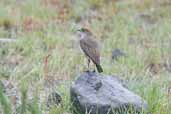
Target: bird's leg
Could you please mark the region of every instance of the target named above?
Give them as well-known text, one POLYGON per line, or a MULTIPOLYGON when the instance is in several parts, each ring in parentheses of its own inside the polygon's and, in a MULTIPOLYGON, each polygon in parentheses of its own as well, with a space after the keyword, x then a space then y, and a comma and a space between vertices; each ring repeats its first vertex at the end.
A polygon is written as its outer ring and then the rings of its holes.
POLYGON ((96 72, 96 68, 94 67, 96 67, 94 63, 93 67, 94 66, 93 72, 96 72))
POLYGON ((88 57, 88 72, 90 68, 90 59, 88 57))
POLYGON ((89 72, 90 68, 90 60, 91 59, 87 58, 88 69, 84 72, 89 72))

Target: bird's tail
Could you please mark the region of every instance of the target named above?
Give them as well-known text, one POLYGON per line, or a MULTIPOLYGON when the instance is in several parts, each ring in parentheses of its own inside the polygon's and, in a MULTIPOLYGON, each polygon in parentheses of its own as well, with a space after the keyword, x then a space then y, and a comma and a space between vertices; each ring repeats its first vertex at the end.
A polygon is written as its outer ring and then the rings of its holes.
POLYGON ((96 64, 96 67, 99 73, 103 72, 103 70, 101 66, 101 65, 96 64))

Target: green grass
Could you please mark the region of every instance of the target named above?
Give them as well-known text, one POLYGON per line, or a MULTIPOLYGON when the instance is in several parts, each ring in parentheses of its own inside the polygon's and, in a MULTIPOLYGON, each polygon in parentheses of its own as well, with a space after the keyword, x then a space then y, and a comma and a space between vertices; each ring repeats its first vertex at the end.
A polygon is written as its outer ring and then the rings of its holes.
POLYGON ((7 114, 11 114, 12 112, 11 106, 9 101, 7 97, 4 95, 2 85, 0 85, 0 100, 1 106, 3 110, 4 113, 7 114))
MULTIPOLYGON (((72 105, 69 98, 69 88, 80 72, 81 72, 86 68, 84 56, 79 49, 76 41, 75 30, 80 26, 74 22, 91 9, 97 10, 97 17, 93 17, 88 25, 87 25, 96 36, 98 36, 97 40, 99 40, 101 44, 101 63, 104 69, 104 74, 116 75, 128 82, 129 88, 147 100, 149 107, 149 111, 155 114, 169 114, 171 106, 170 97, 167 92, 171 84, 170 72, 161 67, 153 68, 158 71, 155 75, 147 69, 150 64, 162 64, 167 63, 171 64, 171 35, 170 33, 171 29, 170 12, 171 6, 158 6, 154 0, 145 0, 144 2, 140 3, 135 0, 124 1, 115 3, 105 2, 105 0, 95 1, 90 0, 86 1, 74 0, 75 4, 66 0, 61 1, 57 4, 52 3, 46 4, 42 2, 46 0, 31 0, 16 2, 9 0, 1 0, 0 5, 0 37, 8 37, 9 35, 8 31, 3 29, 4 23, 8 22, 13 27, 17 28, 16 38, 18 42, 14 43, 0 44, 0 79, 9 79, 13 82, 17 83, 21 90, 22 100, 21 107, 18 109, 21 114, 38 114, 47 111, 45 103, 40 103, 39 94, 44 88, 43 80, 47 74, 60 81, 56 88, 62 95, 63 99, 62 106, 57 107, 52 107, 50 111, 52 114, 61 113, 73 113, 70 109, 72 105), (156 21, 156 25, 144 26, 145 21, 136 19, 136 16, 144 12, 150 14, 156 21), (127 55, 126 57, 122 57, 111 65, 111 53, 114 48, 121 48, 127 55), (29 92, 28 89, 31 86, 38 91, 34 95, 33 101, 29 102, 28 97, 29 92), (45 68, 45 63, 44 61, 47 55, 51 55, 48 59, 48 64, 45 68), (66 14, 61 13, 64 9, 69 10, 66 14), (33 30, 27 30, 28 25, 29 26, 33 27, 33 30), (133 43, 129 43, 131 38, 133 38, 133 43), (22 82, 27 82, 27 86, 22 82), (21 59, 16 58, 20 55, 21 59), (10 62, 12 58, 14 62, 10 62), (18 61, 18 65, 14 63, 18 61), (65 6, 64 4, 70 4, 65 6), (31 26, 30 23, 34 23, 31 26)), ((11 114, 11 107, 8 102, 8 98, 1 91, 0 96, 1 105, 4 114, 11 114)))

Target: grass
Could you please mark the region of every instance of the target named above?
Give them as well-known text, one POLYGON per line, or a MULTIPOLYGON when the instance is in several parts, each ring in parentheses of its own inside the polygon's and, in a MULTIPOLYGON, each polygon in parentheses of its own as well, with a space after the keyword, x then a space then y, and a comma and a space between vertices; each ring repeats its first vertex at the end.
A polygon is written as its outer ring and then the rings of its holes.
MULTIPOLYGON (((85 18, 79 22, 83 25, 86 25, 97 37, 101 44, 101 63, 104 69, 104 74, 116 75, 128 82, 129 88, 147 100, 149 107, 149 112, 156 114, 169 114, 171 106, 170 100, 171 96, 167 89, 171 86, 170 82, 171 78, 169 77, 171 73, 164 65, 165 64, 171 65, 171 36, 170 32, 171 28, 170 13, 171 5, 163 6, 153 0, 145 0, 141 2, 133 0, 118 2, 105 2, 105 0, 95 1, 88 0, 87 2, 78 0, 73 1, 63 0, 49 0, 50 2, 46 0, 13 1, 9 0, 1 0, 0 5, 0 37, 8 37, 10 36, 16 38, 16 43, 12 43, 0 44, 0 79, 7 79, 18 84, 19 87, 25 87, 21 89, 22 98, 21 109, 19 107, 19 112, 22 114, 39 114, 47 111, 45 103, 40 103, 40 94, 33 93, 34 98, 33 102, 29 102, 28 98, 31 94, 29 90, 30 87, 36 88, 37 93, 44 91, 44 78, 48 76, 58 80, 60 82, 55 89, 62 93, 63 101, 63 106, 51 108, 50 114, 62 113, 73 113, 70 110, 72 103, 69 102, 69 88, 78 75, 86 68, 84 59, 84 55, 80 51, 76 41, 75 30, 80 26, 77 22, 83 17, 85 18), (116 48, 122 49, 127 55, 126 57, 122 57, 111 65, 111 51, 116 48), (139 19, 136 17, 143 13, 146 13, 153 17, 157 24, 146 24, 146 19, 139 19), (16 34, 9 33, 8 29, 12 29, 17 28, 16 34), (91 15, 92 10, 98 11, 96 16, 91 15), (91 20, 88 24, 85 20, 86 19, 91 20), (44 61, 48 55, 50 55, 46 62, 44 61), (4 29, 7 24, 11 27, 4 29), (27 86, 22 82, 27 82, 27 86)), ((8 98, 1 91, 0 96, 1 106, 3 110, 3 114, 11 114, 11 107, 8 102, 8 98)))
POLYGON ((2 85, 0 87, 0 100, 1 106, 3 110, 4 113, 7 114, 11 114, 12 111, 11 106, 7 97, 4 95, 2 85))

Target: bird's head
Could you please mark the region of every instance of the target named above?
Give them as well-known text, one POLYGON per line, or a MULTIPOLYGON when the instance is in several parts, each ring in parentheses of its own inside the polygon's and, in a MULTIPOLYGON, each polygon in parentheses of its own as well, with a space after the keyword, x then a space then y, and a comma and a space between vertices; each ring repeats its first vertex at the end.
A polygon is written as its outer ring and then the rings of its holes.
POLYGON ((93 34, 86 28, 82 28, 77 30, 78 31, 78 35, 80 39, 82 39, 88 36, 91 36, 93 34))

